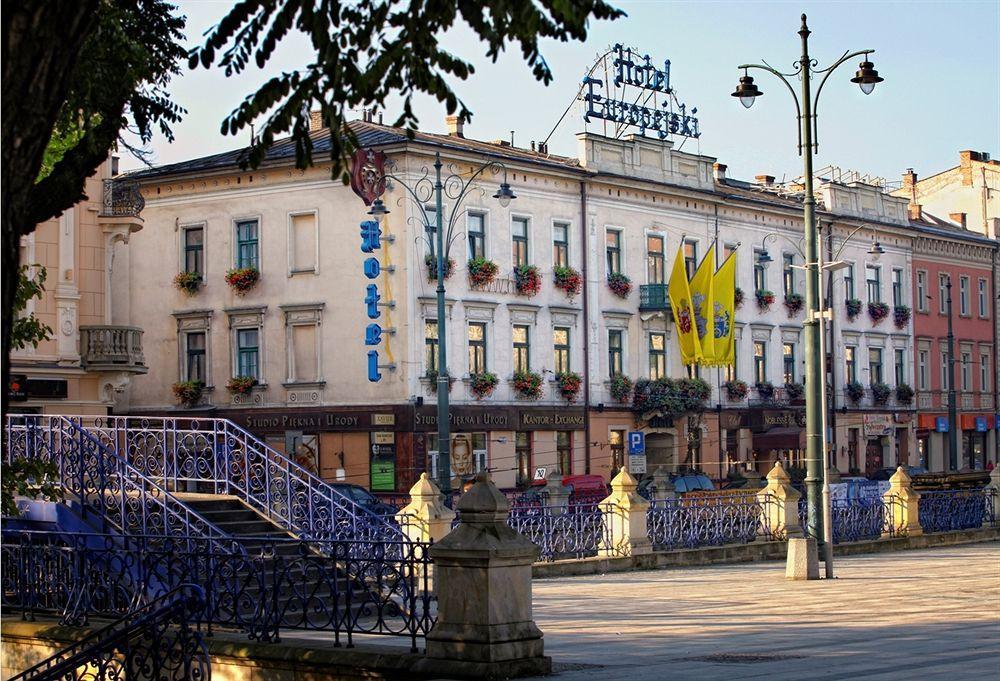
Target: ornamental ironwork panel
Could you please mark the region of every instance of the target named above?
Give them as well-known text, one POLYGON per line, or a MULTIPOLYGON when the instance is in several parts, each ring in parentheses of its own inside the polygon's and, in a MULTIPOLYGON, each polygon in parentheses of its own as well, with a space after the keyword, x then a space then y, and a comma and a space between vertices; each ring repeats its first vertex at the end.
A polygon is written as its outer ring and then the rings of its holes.
POLYGON ((647 533, 654 548, 658 550, 745 543, 754 542, 758 536, 772 534, 767 526, 766 514, 761 504, 751 495, 726 495, 722 496, 687 497, 652 501, 647 511, 647 533))
POLYGON ((103 191, 100 217, 138 217, 145 206, 145 200, 141 193, 138 182, 110 179, 104 179, 103 184, 103 191))
POLYGON ((984 523, 995 524, 993 498, 996 492, 992 487, 978 489, 921 491, 919 502, 919 523, 925 533, 942 532, 976 528, 981 527, 984 523))
POLYGON ((605 551, 612 555, 624 555, 624 548, 615 544, 600 503, 573 503, 564 507, 524 504, 512 506, 507 519, 507 524, 535 544, 540 550, 539 561, 551 561, 561 559, 590 557, 597 555, 599 550, 605 551))

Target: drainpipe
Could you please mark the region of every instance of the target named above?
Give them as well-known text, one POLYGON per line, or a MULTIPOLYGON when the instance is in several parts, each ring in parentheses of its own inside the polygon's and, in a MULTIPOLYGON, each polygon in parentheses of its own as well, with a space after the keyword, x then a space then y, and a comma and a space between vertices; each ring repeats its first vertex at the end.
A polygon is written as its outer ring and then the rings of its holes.
POLYGON ((588 263, 589 256, 587 214, 587 201, 586 180, 580 180, 581 237, 581 277, 583 281, 582 301, 583 305, 583 342, 584 358, 583 387, 584 393, 585 469, 584 473, 589 475, 591 471, 590 403, 589 358, 589 296, 588 263))

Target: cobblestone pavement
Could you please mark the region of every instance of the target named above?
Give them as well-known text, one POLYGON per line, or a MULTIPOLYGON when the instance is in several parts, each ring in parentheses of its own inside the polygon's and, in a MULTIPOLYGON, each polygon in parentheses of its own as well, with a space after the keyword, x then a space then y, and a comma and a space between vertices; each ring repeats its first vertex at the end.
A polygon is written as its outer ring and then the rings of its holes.
POLYGON ((630 681, 677 679, 879 679, 1000 679, 1000 543, 981 544, 839 558, 836 564, 837 577, 834 581, 786 582, 783 563, 774 562, 623 573, 600 576, 537 580, 533 583, 535 618, 545 635, 545 647, 560 681, 626 679, 630 681))

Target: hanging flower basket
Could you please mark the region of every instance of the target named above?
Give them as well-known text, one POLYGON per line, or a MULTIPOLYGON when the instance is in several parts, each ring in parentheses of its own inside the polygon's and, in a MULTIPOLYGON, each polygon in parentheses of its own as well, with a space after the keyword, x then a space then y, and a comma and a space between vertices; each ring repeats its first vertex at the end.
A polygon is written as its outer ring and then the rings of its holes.
POLYGON ((486 285, 493 281, 498 271, 497 265, 493 262, 484 258, 476 258, 468 261, 467 265, 470 282, 474 287, 481 287, 486 285))
POLYGON ((492 393, 499 381, 498 377, 494 374, 490 372, 473 373, 470 377, 471 383, 471 389, 477 400, 480 400, 492 394, 492 393))
POLYGON ((556 287, 564 291, 570 298, 581 292, 582 286, 582 278, 579 272, 571 267, 566 267, 556 266, 553 271, 554 275, 554 282, 556 287))
POLYGON ((909 405, 913 403, 914 391, 908 384, 902 383, 897 386, 895 391, 897 403, 901 405, 909 405))
POLYGON ((178 403, 186 407, 191 407, 197 404, 202 397, 205 385, 200 381, 185 381, 174 383, 172 387, 172 392, 178 403))
MULTIPOLYGON (((432 282, 437 280, 437 259, 433 256, 429 254, 425 256, 425 262, 428 272, 428 281, 432 282)), ((444 279, 446 280, 450 278, 454 268, 455 262, 452 258, 448 258, 444 265, 444 279)))
POLYGON ((741 401, 746 398, 749 392, 749 387, 746 382, 739 380, 731 380, 724 383, 724 387, 726 391, 727 397, 730 401, 741 401))
POLYGON ((907 306, 894 306, 893 311, 894 323, 897 329, 904 329, 908 324, 911 318, 911 309, 907 306))
POLYGON ((785 296, 784 302, 789 318, 793 317, 803 309, 804 305, 804 298, 801 294, 791 293, 785 296))
POLYGON ((769 400, 773 398, 774 394, 774 387, 772 383, 764 381, 766 382, 756 382, 755 389, 761 400, 769 400))
POLYGON ((613 293, 624 299, 628 297, 632 289, 632 285, 629 277, 621 273, 613 273, 608 276, 607 281, 609 287, 613 293))
POLYGON ((888 385, 883 383, 876 383, 871 386, 871 389, 874 405, 882 406, 886 404, 892 391, 888 385))
MULTIPOLYGON (((438 381, 439 373, 435 370, 430 370, 426 372, 425 377, 429 382, 429 388, 432 393, 436 393, 438 388, 438 381)), ((448 391, 450 394, 452 385, 455 381, 454 377, 448 375, 448 391)))
POLYGON ((846 395, 851 402, 855 404, 859 403, 864 396, 865 390, 862 384, 857 381, 846 383, 844 390, 846 395))
POLYGON ((629 401, 633 387, 633 383, 630 378, 622 374, 617 374, 611 379, 610 386, 610 393, 613 399, 621 403, 626 403, 629 401))
POLYGON ((769 310, 775 299, 774 293, 768 290, 756 290, 756 297, 758 308, 762 311, 769 310))
POLYGON ((573 372, 561 372, 555 376, 561 396, 569 402, 573 402, 579 393, 582 382, 580 375, 573 372))
POLYGON ((251 376, 237 376, 229 379, 227 383, 227 390, 234 395, 247 395, 251 393, 254 386, 257 385, 257 379, 251 376))
POLYGON ((253 288, 258 282, 260 278, 260 273, 258 269, 254 267, 243 267, 245 268, 232 269, 227 272, 225 280, 237 295, 242 295, 253 288))
POLYGON ((889 314, 889 307, 886 303, 880 302, 868 302, 868 314, 874 325, 877 325, 883 321, 889 314))
POLYGON ((201 274, 197 272, 179 272, 174 279, 174 285, 180 290, 189 295, 194 295, 200 289, 202 282, 201 274))
POLYGON ((741 309, 744 303, 745 295, 741 288, 737 287, 734 293, 734 303, 736 309, 741 309))
POLYGON ((528 371, 521 371, 514 374, 512 382, 515 390, 520 397, 532 400, 536 400, 540 398, 542 393, 542 378, 540 374, 528 371))
POLYGON ((785 391, 788 399, 794 401, 803 399, 805 389, 804 385, 800 383, 785 383, 785 391))
POLYGON ((515 268, 515 283, 518 294, 529 297, 533 296, 539 292, 541 287, 541 278, 537 267, 532 265, 523 265, 515 268))
POLYGON ((861 300, 854 298, 845 300, 845 308, 847 315, 849 321, 854 321, 858 316, 861 313, 863 305, 861 300))

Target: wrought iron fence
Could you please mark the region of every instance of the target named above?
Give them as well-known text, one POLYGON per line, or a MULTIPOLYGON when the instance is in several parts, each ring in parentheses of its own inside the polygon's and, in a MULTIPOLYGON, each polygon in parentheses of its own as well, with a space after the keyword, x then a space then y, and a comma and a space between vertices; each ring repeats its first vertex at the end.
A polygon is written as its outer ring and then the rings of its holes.
POLYGON ((876 496, 864 496, 848 499, 831 501, 831 516, 834 544, 878 539, 892 528, 891 515, 887 516, 886 506, 883 498, 876 496))
POLYGON ((105 217, 138 217, 145 206, 145 200, 141 193, 138 182, 110 179, 104 179, 103 184, 103 194, 100 216, 105 217))
POLYGON ((919 502, 919 521, 924 533, 942 532, 982 527, 983 523, 995 525, 994 500, 997 490, 989 488, 921 491, 919 502))
POLYGON ((652 501, 647 511, 647 534, 655 549, 691 548, 753 542, 758 536, 771 534, 767 524, 767 514, 756 498, 743 494, 689 497, 652 501))
MULTIPOLYGON (((620 546, 615 545, 602 505, 597 503, 578 503, 564 507, 542 506, 512 506, 506 523, 540 548, 539 560, 547 561, 595 556, 600 551, 613 555, 620 555, 624 552, 620 546)), ((607 508, 608 513, 615 511, 607 508)))
POLYGON ((211 660, 201 633, 198 618, 205 609, 204 592, 197 586, 186 584, 177 587, 14 676, 11 681, 58 679, 63 681, 146 678, 152 673, 159 679, 190 679, 209 680, 211 676, 211 660))
POLYGON ((0 550, 3 567, 3 608, 29 619, 39 614, 57 615, 64 624, 81 625, 93 617, 118 617, 182 584, 193 583, 205 591, 204 606, 198 616, 209 626, 240 630, 259 642, 278 642, 283 628, 333 631, 335 645, 352 645, 355 634, 372 634, 408 637, 415 652, 418 638, 425 636, 434 623, 434 606, 429 587, 429 544, 416 542, 377 542, 277 540, 270 536, 254 539, 252 550, 244 554, 206 549, 188 550, 183 542, 161 537, 134 537, 126 546, 114 535, 64 534, 45 532, 5 532, 0 550))

